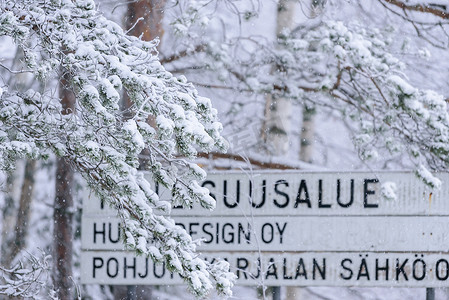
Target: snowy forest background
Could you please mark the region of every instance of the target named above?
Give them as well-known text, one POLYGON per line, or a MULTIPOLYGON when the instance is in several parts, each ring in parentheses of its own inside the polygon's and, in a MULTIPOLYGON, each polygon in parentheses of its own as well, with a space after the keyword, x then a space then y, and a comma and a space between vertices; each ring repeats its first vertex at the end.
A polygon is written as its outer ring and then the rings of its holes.
MULTIPOLYGON (((126 287, 79 286, 80 224, 85 181, 115 208, 132 207, 119 213, 127 225, 130 236, 140 241, 142 220, 161 222, 148 207, 162 210, 164 205, 151 195, 145 181, 132 172, 139 168, 145 168, 176 192, 175 202, 185 205, 198 201, 207 208, 214 205, 192 181, 205 175, 196 165, 207 171, 219 169, 290 169, 313 170, 413 170, 429 186, 437 188, 441 183, 435 173, 446 171, 449 160, 449 116, 447 110, 449 90, 449 4, 442 0, 417 1, 397 0, 342 1, 332 0, 247 0, 243 1, 223 0, 142 0, 138 1, 90 0, 0 0, 0 155, 2 192, 0 201, 1 215, 1 267, 0 295, 69 299, 78 293, 82 299, 120 299, 126 287), (131 184, 120 191, 104 178, 130 179, 131 184), (73 242, 73 250, 60 254, 68 259, 61 263, 57 248, 68 241, 73 242), (55 228, 66 222, 71 231, 55 239, 55 228), (56 277, 54 270, 63 268, 66 279, 56 277), (56 199, 69 199, 62 210, 56 199), (107 19, 121 25, 123 32, 113 25, 107 19), (136 194, 150 204, 141 204, 136 194), (186 185, 179 188, 177 179, 186 185)), ((423 299, 425 289, 304 288, 284 291, 301 299, 423 299)), ((188 281, 193 294, 202 295, 215 288, 226 294, 231 286, 217 284, 216 277, 229 276, 224 268, 217 271, 207 265, 200 271, 213 279, 207 279, 199 273, 200 286, 188 281)), ((163 254, 164 240, 156 249, 127 240, 128 246, 161 261, 177 258, 185 264, 179 248, 173 249, 173 256, 163 254)), ((153 287, 151 292, 146 287, 146 299, 190 299, 183 288, 153 287)), ((256 288, 235 287, 233 299, 248 299, 260 297, 256 288)), ((448 298, 446 290, 437 290, 437 297, 448 298)), ((188 242, 181 250, 193 251, 188 242)), ((180 245, 187 238, 179 234, 180 245)), ((144 227, 150 237, 155 233, 144 227)), ((178 271, 186 272, 183 264, 178 271)))

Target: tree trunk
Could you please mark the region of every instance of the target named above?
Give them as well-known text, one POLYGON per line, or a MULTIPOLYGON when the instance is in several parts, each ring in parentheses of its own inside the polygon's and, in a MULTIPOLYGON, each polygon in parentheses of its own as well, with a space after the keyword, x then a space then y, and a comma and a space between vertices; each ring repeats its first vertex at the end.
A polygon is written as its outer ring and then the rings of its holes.
MULTIPOLYGON (((139 37, 143 40, 150 41, 157 37, 161 40, 164 33, 163 26, 164 8, 167 0, 139 0, 141 1, 129 2, 125 22, 125 26, 131 35, 139 37)), ((150 300, 152 297, 151 289, 149 287, 141 286, 133 287, 135 286, 114 286, 113 290, 115 300, 127 299, 132 294, 135 299, 142 300, 150 300), (135 294, 129 293, 131 289, 136 291, 135 294)), ((130 110, 132 104, 127 94, 125 92, 123 99, 123 108, 125 112, 124 116, 127 118, 132 117, 130 110)), ((144 169, 147 162, 145 159, 140 159, 140 169, 144 169)), ((155 125, 154 119, 150 116, 148 119, 148 124, 155 125)), ((159 49, 161 44, 157 45, 159 49)), ((145 149, 142 153, 145 154, 145 149)))
POLYGON ((11 251, 11 247, 12 233, 14 232, 15 218, 16 213, 18 204, 17 203, 20 196, 20 187, 23 169, 22 166, 22 161, 18 161, 16 164, 16 168, 11 172, 7 174, 6 191, 3 205, 2 206, 2 216, 1 214, 2 221, 1 242, 0 263, 2 266, 9 267, 12 259, 10 256, 11 251))
POLYGON ((299 154, 300 160, 308 163, 312 163, 315 139, 315 116, 316 112, 314 108, 308 107, 307 105, 303 105, 302 112, 302 124, 300 138, 300 156, 299 154))
MULTIPOLYGON (((16 170, 8 174, 5 201, 2 210, 2 234, 1 241, 2 249, 0 254, 1 262, 3 266, 9 267, 15 257, 25 246, 25 241, 29 224, 30 207, 34 185, 34 173, 36 162, 29 160, 19 160, 16 164, 16 170)), ((29 89, 33 82, 33 76, 28 73, 22 73, 20 74, 12 74, 8 81, 8 86, 13 86, 20 91, 25 91, 29 89)), ((23 50, 17 49, 12 64, 14 68, 20 68, 24 58, 23 50)))
MULTIPOLYGON (((146 41, 150 41, 158 37, 161 41, 164 33, 163 26, 164 8, 167 0, 141 0, 139 1, 133 1, 129 2, 126 15, 125 22, 126 30, 129 30, 129 34, 138 37, 146 41)), ((123 107, 125 111, 125 117, 132 117, 129 113, 129 109, 132 105, 129 98, 125 92, 123 100, 123 107)), ((150 124, 154 123, 154 120, 150 119, 150 124)), ((160 49, 161 44, 160 42, 157 49, 160 49)))
MULTIPOLYGON (((56 175, 54 213, 54 241, 54 275, 53 279, 58 298, 64 300, 73 299, 72 257, 72 241, 73 237, 72 232, 73 198, 72 191, 74 172, 68 161, 63 158, 57 158, 56 175)), ((68 88, 68 75, 64 75, 60 82, 60 95, 62 107, 62 114, 66 115, 74 112, 75 108, 75 95, 68 88)))
MULTIPOLYGON (((300 138, 300 151, 299 156, 300 160, 308 163, 312 163, 313 159, 314 146, 315 142, 315 118, 316 112, 315 108, 304 104, 302 108, 302 124, 300 138)), ((324 8, 326 1, 324 0, 311 0, 310 6, 311 8, 311 13, 310 18, 314 18, 318 16, 324 8)))
MULTIPOLYGON (((307 105, 303 103, 302 110, 302 123, 300 137, 300 147, 299 158, 303 161, 309 163, 313 163, 313 156, 315 140, 315 118, 316 112, 315 108, 307 105)), ((301 288, 295 287, 287 287, 287 295, 288 299, 297 300, 304 298, 303 292, 301 288)), ((315 18, 325 5, 325 1, 321 0, 311 0, 311 18, 315 18)))
MULTIPOLYGON (((279 97, 275 98, 271 96, 268 96, 265 103, 265 119, 262 128, 262 138, 269 152, 277 156, 282 156, 287 154, 289 149, 289 136, 291 124, 291 110, 292 105, 290 99, 279 97)), ((276 34, 278 38, 282 33, 285 29, 291 29, 294 17, 296 2, 293 0, 279 0, 277 8, 277 15, 276 34)), ((273 72, 279 72, 279 66, 273 66, 273 72)))
POLYGON ((166 0, 141 0, 139 1, 133 1, 128 4, 127 14, 125 21, 125 25, 128 30, 130 35, 141 37, 141 40, 150 41, 157 37, 161 39, 164 33, 162 21, 163 19, 166 0))
MULTIPOLYGON (((269 152, 277 156, 284 156, 288 153, 290 146, 289 138, 290 134, 292 105, 291 100, 283 97, 275 98, 271 96, 268 96, 265 103, 265 118, 263 126, 262 138, 269 152)), ((279 0, 277 7, 276 35, 279 39, 285 29, 290 29, 293 25, 296 3, 294 0, 279 0)), ((278 296, 280 299, 281 290, 280 288, 276 288, 277 293, 273 294, 273 299, 278 296)), ((278 66, 273 66, 273 72, 283 72, 278 66)))
POLYGON ((20 251, 25 248, 26 243, 26 239, 28 231, 30 218, 30 210, 35 181, 34 180, 34 175, 36 167, 36 160, 27 160, 25 165, 24 178, 22 185, 18 211, 16 220, 14 241, 12 244, 10 258, 12 261, 20 251))

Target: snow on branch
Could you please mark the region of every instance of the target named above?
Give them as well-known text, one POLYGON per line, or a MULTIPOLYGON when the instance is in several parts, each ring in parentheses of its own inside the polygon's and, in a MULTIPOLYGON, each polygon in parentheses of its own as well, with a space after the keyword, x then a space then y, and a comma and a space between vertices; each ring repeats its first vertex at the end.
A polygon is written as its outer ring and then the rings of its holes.
POLYGON ((397 0, 378 0, 398 7, 404 10, 406 10, 418 12, 431 14, 440 18, 445 19, 449 19, 449 13, 447 10, 447 5, 428 3, 409 4, 405 2, 397 0))
MULTIPOLYGON (((242 38, 251 51, 250 55, 235 57, 228 44, 209 41, 206 49, 197 55, 205 67, 203 72, 210 72, 216 76, 215 80, 219 82, 223 78, 233 78, 235 83, 232 87, 237 90, 255 94, 289 99, 298 103, 311 102, 315 105, 333 109, 353 124, 357 124, 358 129, 354 134, 353 141, 362 159, 366 160, 389 155, 407 154, 414 165, 417 174, 432 174, 426 171, 446 171, 449 164, 449 119, 445 97, 434 91, 415 88, 406 77, 406 64, 392 53, 394 48, 388 31, 366 26, 357 22, 345 23, 339 21, 325 20, 311 30, 286 31, 274 42, 255 36, 242 38), (268 72, 274 64, 278 71, 274 73, 268 72)), ((421 176, 432 187, 438 187, 436 178, 421 176)))
POLYGON ((196 182, 206 175, 186 159, 178 159, 179 155, 193 159, 199 151, 226 150, 227 144, 220 134, 222 127, 217 118, 217 111, 213 108, 209 99, 199 96, 195 88, 183 77, 175 78, 163 68, 158 60, 155 42, 147 42, 125 34, 121 28, 98 13, 92 0, 71 1, 67 0, 5 0, 0 5, 0 36, 10 36, 23 53, 25 65, 24 70, 32 72, 39 80, 45 82, 43 90, 18 91, 5 85, 0 100, 0 166, 4 171, 12 168, 14 160, 21 157, 44 158, 53 153, 70 161, 100 198, 116 208, 122 221, 126 246, 159 262, 165 262, 169 269, 180 274, 195 295, 203 296, 215 287, 221 294, 230 295, 235 278, 226 262, 208 263, 196 255, 196 242, 170 218, 160 214, 170 210, 172 203, 161 201, 143 176, 137 172, 139 165, 139 155, 145 148, 149 155, 148 165, 153 177, 160 183, 171 190, 173 203, 190 206, 196 201, 209 210, 215 206, 214 200, 196 182), (76 107, 74 113, 64 114, 53 83, 64 75, 69 81, 66 88, 76 95, 76 107), (125 118, 120 108, 121 95, 125 91, 133 104, 127 113, 132 118, 125 118), (152 117, 156 122, 152 126, 146 121, 152 117))
MULTIPOLYGON (((21 262, 17 263, 14 267, 7 269, 0 266, 0 295, 11 297, 16 297, 32 299, 44 299, 40 296, 42 291, 48 290, 51 270, 51 265, 50 261, 51 257, 42 253, 41 257, 37 257, 33 255, 29 254, 25 263, 21 262)), ((51 290, 47 296, 49 299, 55 299, 51 290)))

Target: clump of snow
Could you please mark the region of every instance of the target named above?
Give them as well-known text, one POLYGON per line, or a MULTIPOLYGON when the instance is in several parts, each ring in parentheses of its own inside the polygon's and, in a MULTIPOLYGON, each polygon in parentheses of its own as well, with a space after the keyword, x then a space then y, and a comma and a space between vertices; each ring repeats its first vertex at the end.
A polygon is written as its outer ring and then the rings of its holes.
POLYGON ((135 152, 140 152, 141 150, 145 148, 145 143, 142 136, 139 131, 138 131, 136 122, 133 120, 128 120, 124 125, 123 127, 125 131, 127 131, 132 138, 132 141, 138 150, 135 152))
POLYGON ((433 188, 438 189, 441 187, 441 180, 440 180, 436 177, 426 168, 422 165, 419 165, 418 169, 416 171, 416 175, 420 178, 428 185, 433 188))
POLYGON ((388 78, 388 79, 391 83, 397 87, 401 92, 407 95, 413 95, 416 91, 417 90, 400 77, 396 75, 393 75, 388 78))
POLYGON ((163 259, 163 257, 159 250, 155 247, 153 246, 149 246, 147 250, 148 250, 149 255, 153 258, 158 261, 162 259, 163 259))
POLYGON ((125 234, 126 238, 126 242, 127 246, 131 247, 135 247, 136 243, 132 233, 128 231, 126 231, 125 234))
POLYGON ((381 189, 381 194, 384 199, 393 201, 397 199, 397 193, 396 195, 397 189, 396 183, 392 182, 389 181, 382 184, 381 189))
POLYGON ((186 35, 188 31, 188 29, 185 25, 181 24, 178 23, 178 24, 173 25, 175 34, 182 35, 180 36, 185 35, 186 35))
POLYGON ((418 55, 422 58, 430 58, 431 56, 431 55, 430 51, 426 48, 422 48, 418 50, 418 55))
POLYGON ((180 92, 177 93, 180 101, 184 104, 186 108, 191 109, 197 108, 196 107, 197 105, 195 101, 191 96, 186 93, 180 92))
POLYGON ((165 134, 163 135, 169 136, 173 133, 174 123, 172 120, 168 119, 164 116, 163 115, 159 115, 158 117, 157 115, 156 121, 158 128, 165 134))

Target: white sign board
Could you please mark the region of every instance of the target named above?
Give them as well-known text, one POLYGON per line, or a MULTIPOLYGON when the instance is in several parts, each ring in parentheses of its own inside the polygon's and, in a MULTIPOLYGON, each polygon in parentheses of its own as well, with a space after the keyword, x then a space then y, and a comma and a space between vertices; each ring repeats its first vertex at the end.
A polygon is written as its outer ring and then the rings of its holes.
MULTIPOLYGON (((425 254, 407 253, 349 252, 345 253, 335 252, 263 252, 261 256, 256 252, 208 252, 203 255, 204 260, 212 261, 218 258, 225 259, 232 265, 231 269, 238 277, 238 285, 295 286, 362 286, 391 287, 395 286, 408 287, 447 287, 447 281, 449 277, 449 254, 425 254)), ((84 283, 95 283, 113 285, 150 285, 183 284, 182 280, 177 274, 173 274, 166 270, 163 264, 156 265, 148 258, 141 256, 136 256, 129 252, 93 251, 84 251, 82 255, 81 277, 84 283)))
MULTIPOLYGON (((196 206, 192 209, 173 209, 172 216, 194 239, 202 239, 204 243, 197 249, 208 259, 220 257, 227 259, 239 278, 238 283, 248 285, 266 284, 270 285, 379 286, 448 286, 449 258, 449 174, 439 174, 444 186, 438 191, 432 191, 411 173, 401 172, 385 172, 373 173, 283 172, 261 172, 249 177, 243 172, 226 172, 212 174, 201 184, 209 189, 211 194, 217 201, 217 208, 212 213, 196 206), (386 199, 385 194, 392 191, 396 194, 395 199, 386 199)), ((115 216, 115 212, 96 201, 85 201, 82 224, 82 282, 87 283, 120 284, 172 284, 181 283, 179 278, 166 272, 163 266, 154 266, 143 257, 134 258, 133 253, 125 252, 120 240, 120 222, 115 216)), ((169 200, 169 192, 159 187, 154 186, 161 198, 169 200)))
MULTIPOLYGON (((409 251, 429 251, 440 252, 449 250, 449 216, 424 217, 390 216, 386 217, 380 216, 352 216, 348 217, 336 216, 304 216, 300 217, 256 216, 252 218, 238 217, 186 217, 176 216, 176 223, 184 228, 195 239, 202 239, 203 243, 198 247, 199 251, 344 251, 371 251, 386 252, 409 251)), ((86 250, 124 250, 120 237, 119 219, 106 218, 92 218, 84 217, 83 222, 82 248, 86 250)))

